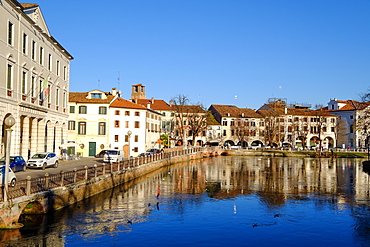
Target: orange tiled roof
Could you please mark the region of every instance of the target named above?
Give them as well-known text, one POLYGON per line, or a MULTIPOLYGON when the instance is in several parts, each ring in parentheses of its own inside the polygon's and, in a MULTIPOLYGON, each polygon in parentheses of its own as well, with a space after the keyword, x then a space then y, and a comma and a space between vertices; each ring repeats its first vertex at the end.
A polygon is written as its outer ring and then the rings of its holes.
POLYGON ((130 101, 123 99, 119 97, 113 101, 110 106, 111 107, 123 108, 138 109, 147 109, 147 108, 139 104, 134 103, 130 101))
POLYGON ((38 4, 26 3, 20 3, 20 5, 24 8, 28 8, 40 6, 38 4))
POLYGON ((170 108, 174 111, 181 111, 183 113, 206 113, 208 112, 203 109, 198 105, 174 105, 170 108))
POLYGON ((331 114, 326 110, 321 110, 323 111, 317 110, 307 109, 295 108, 279 106, 271 104, 266 104, 262 107, 262 110, 258 110, 259 113, 265 116, 272 116, 272 112, 275 116, 283 115, 300 116, 319 116, 317 115, 324 116, 331 116, 335 117, 336 116, 331 114))
POLYGON ((135 99, 135 101, 136 103, 144 106, 145 108, 150 102, 150 109, 157 110, 165 110, 170 111, 172 110, 170 105, 167 104, 164 100, 152 99, 135 99))
POLYGON ((88 92, 70 92, 69 95, 69 102, 84 103, 106 103, 108 104, 113 100, 114 96, 108 93, 104 93, 107 95, 107 99, 101 99, 95 98, 89 99, 87 98, 88 94, 88 92))
POLYGON ((339 103, 343 103, 346 105, 337 110, 329 110, 332 111, 347 111, 362 110, 369 106, 370 104, 370 102, 360 102, 353 100, 349 100, 343 101, 337 100, 335 101, 339 103))
POLYGON ((262 116, 258 113, 251 109, 247 108, 239 108, 233 105, 212 105, 213 108, 223 117, 231 117, 238 118, 242 117, 249 118, 261 118, 262 116))

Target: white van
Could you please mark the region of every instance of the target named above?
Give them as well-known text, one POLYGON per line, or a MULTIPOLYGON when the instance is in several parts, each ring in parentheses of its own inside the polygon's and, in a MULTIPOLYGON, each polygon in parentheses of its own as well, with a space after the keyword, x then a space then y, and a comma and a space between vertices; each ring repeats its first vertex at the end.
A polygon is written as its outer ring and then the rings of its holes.
POLYGON ((103 161, 106 162, 114 163, 123 161, 124 157, 124 153, 123 150, 106 150, 103 161))

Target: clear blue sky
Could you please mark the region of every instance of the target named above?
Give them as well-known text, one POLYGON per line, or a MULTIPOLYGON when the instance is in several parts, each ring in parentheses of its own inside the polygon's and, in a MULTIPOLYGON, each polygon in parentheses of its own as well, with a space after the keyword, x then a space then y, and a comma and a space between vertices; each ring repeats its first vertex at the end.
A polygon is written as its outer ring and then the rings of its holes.
POLYGON ((34 0, 41 8, 50 32, 75 58, 71 63, 70 91, 81 92, 96 89, 109 91, 113 86, 122 90, 124 99, 130 99, 131 85, 140 83, 146 86, 147 99, 152 97, 168 101, 179 94, 186 95, 192 103, 202 102, 207 108, 212 104, 224 104, 255 109, 260 107, 271 97, 287 98, 289 102, 299 102, 326 105, 330 98, 359 100, 359 94, 370 89, 370 1, 324 0, 291 1, 277 0, 129 0, 109 0, 105 1, 89 0, 66 0, 62 1, 34 0))

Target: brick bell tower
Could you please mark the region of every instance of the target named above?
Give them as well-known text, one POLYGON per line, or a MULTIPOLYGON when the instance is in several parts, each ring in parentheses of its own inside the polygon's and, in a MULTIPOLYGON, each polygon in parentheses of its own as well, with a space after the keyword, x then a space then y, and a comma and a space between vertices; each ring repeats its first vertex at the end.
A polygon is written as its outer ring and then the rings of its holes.
POLYGON ((131 98, 132 100, 139 99, 146 99, 145 86, 144 86, 141 84, 135 84, 137 85, 132 85, 132 89, 131 98))

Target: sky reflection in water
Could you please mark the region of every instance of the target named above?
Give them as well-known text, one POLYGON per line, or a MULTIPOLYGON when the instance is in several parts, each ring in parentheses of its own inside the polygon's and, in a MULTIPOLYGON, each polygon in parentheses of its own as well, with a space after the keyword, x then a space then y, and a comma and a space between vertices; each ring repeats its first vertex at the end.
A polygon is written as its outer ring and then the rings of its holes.
POLYGON ((39 223, 11 234, 2 234, 2 241, 10 246, 102 246, 149 246, 270 246, 369 246, 370 240, 369 174, 363 171, 361 160, 340 159, 336 160, 325 159, 236 157, 219 157, 166 168, 57 212, 39 219, 39 223))

